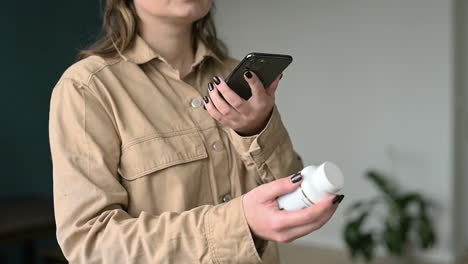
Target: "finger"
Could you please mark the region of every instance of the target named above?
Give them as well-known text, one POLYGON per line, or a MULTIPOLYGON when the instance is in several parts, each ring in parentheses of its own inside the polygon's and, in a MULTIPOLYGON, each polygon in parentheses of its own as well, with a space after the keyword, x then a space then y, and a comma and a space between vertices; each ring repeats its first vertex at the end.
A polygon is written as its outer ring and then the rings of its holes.
POLYGON ((244 78, 249 85, 251 89, 253 97, 254 96, 264 95, 266 94, 265 89, 262 83, 256 74, 251 71, 246 71, 244 74, 244 78))
POLYGON ((204 106, 208 113, 216 120, 224 125, 227 125, 224 115, 220 113, 218 109, 216 107, 210 100, 208 96, 205 96, 204 99, 204 106))
POLYGON ((317 203, 312 206, 300 210, 294 211, 276 211, 278 221, 282 221, 285 227, 291 227, 304 225, 312 223, 317 221, 327 214, 327 212, 337 207, 339 203, 332 202, 339 196, 330 196, 323 199, 317 203))
POLYGON ((282 178, 266 184, 261 185, 257 187, 262 196, 264 201, 267 201, 275 199, 280 196, 288 193, 292 192, 297 189, 299 185, 302 180, 302 176, 299 172, 289 177, 282 178))
POLYGON ((313 232, 321 228, 329 221, 336 211, 338 207, 334 206, 333 206, 322 215, 321 216, 317 221, 299 226, 297 226, 281 232, 281 237, 279 237, 281 243, 288 243, 313 232))
POLYGON ((213 79, 216 88, 222 95, 227 103, 228 103, 237 111, 242 113, 246 113, 247 108, 246 101, 237 94, 222 80, 218 77, 216 75, 213 79))
POLYGON ((211 81, 208 85, 209 96, 210 96, 212 102, 221 114, 226 116, 235 115, 235 114, 239 115, 240 114, 223 99, 218 91, 211 81))
POLYGON ((282 72, 270 85, 266 90, 265 90, 268 95, 273 96, 275 95, 277 88, 281 79, 283 75, 282 72))

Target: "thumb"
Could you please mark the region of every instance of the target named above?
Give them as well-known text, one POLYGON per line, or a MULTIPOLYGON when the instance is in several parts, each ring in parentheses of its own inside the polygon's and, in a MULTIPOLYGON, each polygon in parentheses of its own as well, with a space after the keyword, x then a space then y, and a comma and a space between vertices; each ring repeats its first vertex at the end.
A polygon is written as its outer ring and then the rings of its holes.
POLYGON ((272 200, 278 197, 288 193, 292 192, 297 189, 302 181, 303 177, 299 172, 289 177, 282 178, 266 184, 262 185, 258 187, 262 197, 264 201, 272 200))

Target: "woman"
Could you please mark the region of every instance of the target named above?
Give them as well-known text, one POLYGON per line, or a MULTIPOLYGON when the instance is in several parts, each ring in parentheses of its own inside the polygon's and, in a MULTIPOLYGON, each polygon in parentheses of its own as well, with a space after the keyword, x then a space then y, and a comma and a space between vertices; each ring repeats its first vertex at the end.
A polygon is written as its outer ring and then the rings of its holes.
POLYGON ((294 151, 290 139, 274 104, 275 93, 280 77, 266 90, 253 72, 246 72, 245 77, 254 95, 247 101, 240 98, 222 81, 238 62, 227 57, 216 35, 210 12, 212 4, 210 0, 191 1, 133 0, 107 0, 104 17, 104 37, 88 50, 81 53, 81 59, 64 73, 54 90, 51 101, 50 124, 50 138, 54 170, 54 195, 58 242, 70 263, 267 263, 278 263, 275 241, 288 242, 320 228, 333 214, 342 196, 330 197, 312 207, 295 212, 285 212, 278 209, 275 198, 296 189, 302 178, 300 174, 285 178, 304 167, 300 158, 294 151))

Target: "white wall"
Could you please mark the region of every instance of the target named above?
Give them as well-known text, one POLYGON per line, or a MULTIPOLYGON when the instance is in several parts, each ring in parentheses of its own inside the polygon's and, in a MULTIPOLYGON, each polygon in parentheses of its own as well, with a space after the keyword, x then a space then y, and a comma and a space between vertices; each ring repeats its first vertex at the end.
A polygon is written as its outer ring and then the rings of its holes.
POLYGON ((292 66, 286 71, 278 92, 277 103, 297 149, 307 164, 317 164, 326 160, 334 161, 344 170, 347 180, 344 192, 347 196, 339 211, 330 223, 321 230, 299 241, 337 247, 344 247, 341 237, 344 210, 353 201, 370 196, 375 193, 370 184, 361 177, 367 168, 376 168, 387 173, 393 173, 406 189, 420 190, 441 204, 436 220, 440 241, 439 247, 429 254, 435 258, 448 261, 452 258, 453 236, 452 232, 453 204, 453 125, 452 116, 453 94, 452 29, 452 3, 448 0, 280 0, 232 1, 216 1, 217 9, 216 18, 219 34, 227 43, 232 56, 239 58, 251 51, 287 53, 295 57, 292 66))

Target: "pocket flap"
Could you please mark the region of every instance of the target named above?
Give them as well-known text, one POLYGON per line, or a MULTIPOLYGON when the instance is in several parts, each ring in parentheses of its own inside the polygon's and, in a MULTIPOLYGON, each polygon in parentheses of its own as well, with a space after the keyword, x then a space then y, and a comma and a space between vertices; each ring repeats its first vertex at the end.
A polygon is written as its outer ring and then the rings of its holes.
POLYGON ((122 151, 121 162, 119 171, 123 178, 127 180, 133 180, 153 172, 175 165, 202 159, 207 157, 207 153, 201 137, 196 131, 191 133, 168 136, 156 136, 139 142, 127 147, 122 151))

